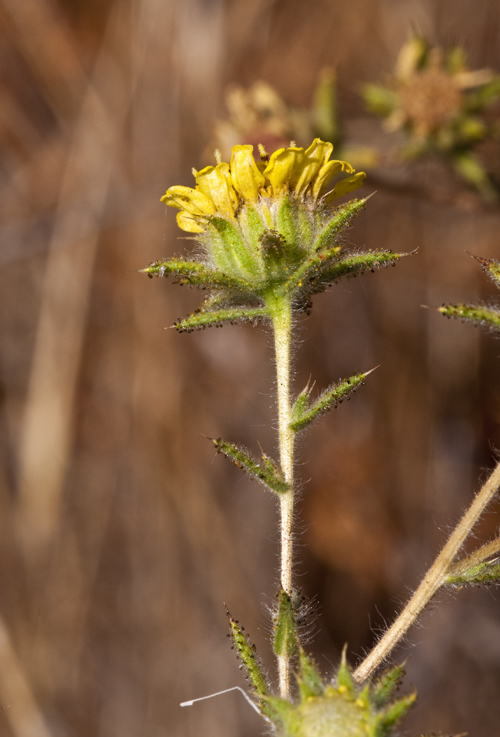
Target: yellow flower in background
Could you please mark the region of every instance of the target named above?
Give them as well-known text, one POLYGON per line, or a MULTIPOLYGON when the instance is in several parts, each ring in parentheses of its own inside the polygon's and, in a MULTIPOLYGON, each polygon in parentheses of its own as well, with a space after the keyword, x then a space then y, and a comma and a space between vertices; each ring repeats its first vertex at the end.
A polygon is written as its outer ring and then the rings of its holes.
POLYGON ((261 148, 261 161, 255 162, 252 145, 238 145, 233 147, 230 164, 222 162, 195 172, 196 188, 177 186, 170 187, 161 199, 169 206, 179 208, 177 219, 179 227, 187 232, 198 233, 205 231, 212 217, 219 217, 229 221, 237 219, 242 207, 263 205, 267 210, 287 193, 296 200, 316 204, 320 198, 323 190, 336 174, 345 173, 352 175, 340 180, 326 196, 326 202, 351 192, 361 186, 366 175, 362 172, 355 174, 352 166, 344 161, 330 159, 334 146, 316 138, 308 149, 292 146, 279 149, 268 158, 265 150, 261 148))

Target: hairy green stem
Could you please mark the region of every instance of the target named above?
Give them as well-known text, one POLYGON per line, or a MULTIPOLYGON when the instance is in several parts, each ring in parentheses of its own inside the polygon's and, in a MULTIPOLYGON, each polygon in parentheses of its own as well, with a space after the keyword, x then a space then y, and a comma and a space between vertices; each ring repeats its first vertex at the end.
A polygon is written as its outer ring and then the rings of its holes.
MULTIPOLYGON (((280 572, 281 585, 286 594, 292 595, 293 561, 293 525, 294 495, 293 480, 294 444, 295 434, 290 427, 291 417, 290 386, 290 355, 292 320, 292 312, 290 300, 284 296, 269 306, 273 321, 277 386, 279 443, 281 468, 284 479, 289 486, 289 491, 280 494, 281 565, 280 572)), ((278 657, 280 692, 283 698, 290 697, 290 659, 286 654, 278 657)))
POLYGON ((442 550, 408 603, 396 620, 353 674, 356 681, 362 682, 368 679, 389 654, 414 623, 436 593, 443 585, 456 557, 464 542, 488 504, 494 496, 500 485, 500 463, 498 463, 491 475, 476 496, 470 506, 462 517, 442 550))

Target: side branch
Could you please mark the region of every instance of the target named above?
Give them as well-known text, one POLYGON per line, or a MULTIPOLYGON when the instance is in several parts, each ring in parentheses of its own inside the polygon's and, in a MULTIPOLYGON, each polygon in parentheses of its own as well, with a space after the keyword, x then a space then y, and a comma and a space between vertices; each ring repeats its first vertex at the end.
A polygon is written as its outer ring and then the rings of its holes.
POLYGON ((390 653, 414 623, 436 593, 443 585, 456 557, 464 542, 488 504, 492 499, 500 485, 500 461, 494 470, 474 499, 472 503, 461 519, 441 552, 438 556, 421 583, 404 609, 389 629, 353 674, 356 681, 363 682, 370 677, 390 653))

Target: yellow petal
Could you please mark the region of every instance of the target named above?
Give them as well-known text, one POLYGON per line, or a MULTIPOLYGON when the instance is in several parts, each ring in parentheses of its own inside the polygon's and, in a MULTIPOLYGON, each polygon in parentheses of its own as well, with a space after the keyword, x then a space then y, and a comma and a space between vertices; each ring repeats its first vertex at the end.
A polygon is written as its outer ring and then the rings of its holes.
POLYGON ((322 189, 331 179, 334 175, 340 172, 345 172, 351 174, 356 170, 347 162, 339 160, 332 160, 324 164, 319 171, 313 184, 312 193, 314 200, 318 198, 322 189))
POLYGON ((196 174, 197 189, 212 200, 218 213, 224 217, 229 219, 233 219, 239 204, 239 200, 236 191, 232 185, 231 176, 229 170, 229 164, 222 162, 215 167, 211 166, 206 167, 196 174))
POLYGON ((166 205, 178 208, 196 216, 207 216, 214 215, 216 211, 214 204, 211 199, 201 192, 192 188, 184 186, 176 185, 168 189, 166 193, 161 199, 166 205))
POLYGON ((181 210, 176 217, 178 226, 183 230, 188 232, 195 233, 199 233, 204 232, 205 228, 200 220, 191 214, 185 211, 186 210, 181 210))
POLYGON ((346 178, 337 183, 333 189, 325 197, 325 202, 329 202, 332 200, 355 190, 361 186, 366 176, 366 172, 358 172, 357 174, 346 178))
POLYGON ((253 146, 249 145, 237 145, 232 147, 231 165, 230 165, 232 184, 239 195, 244 199, 250 202, 256 202, 259 196, 260 190, 265 184, 265 179, 263 175, 259 170, 252 155, 253 150, 253 146))
POLYGON ((295 147, 277 149, 271 156, 268 165, 264 171, 264 175, 271 184, 275 193, 286 191, 293 186, 296 177, 295 173, 297 168, 301 164, 304 154, 304 149, 295 147))
POLYGON ((309 185, 314 179, 318 173, 327 163, 333 150, 333 144, 322 141, 317 137, 305 152, 299 169, 297 170, 294 183, 295 192, 297 196, 303 195, 309 185))

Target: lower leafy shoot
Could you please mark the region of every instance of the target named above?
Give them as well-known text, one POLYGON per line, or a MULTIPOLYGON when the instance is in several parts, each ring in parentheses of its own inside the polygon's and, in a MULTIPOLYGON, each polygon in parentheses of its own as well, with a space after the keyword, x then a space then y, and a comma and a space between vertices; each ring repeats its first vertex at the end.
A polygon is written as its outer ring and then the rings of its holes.
MULTIPOLYGON (((355 684, 344 655, 336 677, 332 680, 324 680, 315 664, 295 639, 294 649, 297 668, 295 673, 297 697, 293 700, 271 695, 271 689, 264 676, 253 648, 237 622, 230 617, 231 636, 256 698, 263 717, 273 725, 278 735, 285 737, 388 737, 416 700, 415 691, 395 700, 394 695, 404 673, 401 665, 390 670, 375 683, 362 686, 355 684)), ((282 646, 289 647, 292 630, 289 626, 280 640, 282 646)))
POLYGON ((404 675, 403 665, 392 668, 374 683, 356 685, 346 661, 345 648, 336 677, 332 680, 325 680, 312 659, 301 646, 295 623, 295 613, 291 598, 283 590, 279 593, 277 611, 275 617, 274 650, 279 657, 286 651, 295 665, 296 697, 286 698, 272 694, 272 689, 262 671, 255 650, 237 621, 230 616, 230 634, 252 689, 262 716, 273 725, 278 735, 282 737, 388 737, 416 700, 415 692, 397 699, 393 697, 404 675))

